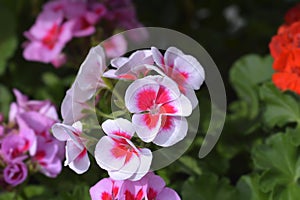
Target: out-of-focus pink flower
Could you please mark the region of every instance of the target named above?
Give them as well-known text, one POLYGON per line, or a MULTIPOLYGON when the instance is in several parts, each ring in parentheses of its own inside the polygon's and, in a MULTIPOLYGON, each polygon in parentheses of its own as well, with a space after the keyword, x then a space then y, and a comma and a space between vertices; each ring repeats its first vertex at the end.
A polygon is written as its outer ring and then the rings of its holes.
POLYGON ((52 65, 56 68, 58 68, 62 66, 62 65, 66 63, 67 59, 66 55, 64 53, 60 53, 58 56, 51 61, 52 65))
MULTIPOLYGON (((1 137, 4 133, 4 127, 0 125, 0 135, 1 137)), ((0 143, 1 143, 1 142, 0 141, 0 143)))
POLYGON ((132 54, 129 58, 125 57, 121 57, 113 59, 112 58, 111 64, 115 69, 108 70, 108 71, 103 74, 104 77, 118 79, 124 79, 135 80, 142 77, 146 76, 150 70, 154 70, 157 71, 158 69, 157 67, 153 66, 154 61, 152 57, 152 54, 150 50, 139 50, 132 54))
POLYGON ((37 162, 39 165, 40 171, 44 174, 49 177, 55 177, 60 173, 62 168, 62 164, 59 155, 60 147, 58 144, 58 142, 53 139, 40 136, 39 136, 37 142, 38 140, 37 150, 36 154, 33 156, 33 160, 37 162))
POLYGON ((127 120, 120 118, 113 120, 106 120, 102 125, 102 130, 108 135, 102 137, 99 141, 96 146, 95 153, 95 157, 97 162, 100 167, 108 171, 110 177, 116 180, 123 180, 127 179, 132 180, 139 180, 149 171, 152 159, 152 154, 150 150, 145 148, 141 149, 136 147, 130 140, 134 134, 135 131, 131 123, 127 120))
POLYGON ((28 151, 29 147, 28 142, 23 138, 15 132, 13 132, 7 135, 6 136, 2 141, 1 150, 1 157, 3 157, 5 162, 8 163, 14 162, 16 160, 22 160, 26 158, 27 156, 24 154, 28 151))
POLYGON ((121 189, 123 182, 124 181, 115 181, 109 178, 105 178, 99 181, 99 182, 92 187, 90 189, 91 200, 107 200, 122 199, 121 197, 120 199, 119 193, 121 189))
POLYGON ((73 22, 67 22, 63 23, 63 13, 61 12, 43 11, 38 17, 34 25, 30 29, 30 30, 24 33, 29 42, 25 43, 25 48, 23 54, 24 58, 28 60, 41 62, 48 63, 52 62, 61 52, 65 45, 72 37, 72 31, 74 26, 73 22))
POLYGON ((165 52, 164 56, 160 53, 158 49, 153 46, 151 49, 155 63, 162 69, 165 74, 176 82, 181 92, 187 96, 190 100, 194 108, 197 106, 198 102, 197 98, 195 94, 194 90, 198 90, 202 84, 205 78, 204 70, 200 63, 191 55, 186 55, 178 49, 174 47, 169 47, 165 52))
POLYGON ((82 134, 82 126, 81 122, 78 121, 71 126, 63 124, 55 124, 52 128, 53 133, 56 138, 61 141, 66 141, 66 155, 65 166, 69 166, 72 170, 79 174, 81 174, 87 171, 90 165, 90 163, 87 150, 80 135, 82 134))
POLYGON ((16 162, 12 163, 9 163, 5 168, 3 172, 5 182, 13 186, 19 185, 20 184, 25 181, 26 177, 27 177, 28 171, 26 165, 22 162, 16 162))
POLYGON ((105 48, 106 56, 109 58, 115 58, 120 56, 126 53, 127 49, 127 42, 123 35, 121 34, 117 34, 104 41, 103 44, 104 50, 105 48))
POLYGON ((169 78, 158 75, 155 76, 148 76, 144 78, 136 80, 127 88, 125 95, 125 104, 128 110, 135 115, 132 116, 132 122, 138 135, 143 141, 148 142, 152 141, 156 144, 165 147, 170 146, 182 140, 187 135, 188 125, 185 117, 189 116, 192 112, 192 106, 188 98, 181 94, 176 83, 169 78))
POLYGON ((27 124, 27 126, 34 130, 36 134, 41 134, 47 132, 51 127, 54 123, 58 121, 58 116, 56 110, 54 106, 51 102, 47 100, 43 101, 35 100, 28 100, 28 97, 24 95, 19 91, 15 89, 13 91, 16 97, 16 103, 12 103, 10 110, 9 117, 9 121, 11 122, 15 122, 16 118, 17 117, 18 117, 27 124))

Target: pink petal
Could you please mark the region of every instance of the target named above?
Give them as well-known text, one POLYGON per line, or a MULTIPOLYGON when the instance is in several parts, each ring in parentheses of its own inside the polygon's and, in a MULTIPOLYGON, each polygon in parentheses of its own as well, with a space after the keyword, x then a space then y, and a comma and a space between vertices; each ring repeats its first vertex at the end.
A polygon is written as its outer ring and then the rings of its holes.
POLYGON ((156 199, 157 200, 181 200, 178 194, 172 189, 168 188, 164 188, 162 192, 159 193, 156 199))
POLYGON ((192 105, 188 98, 183 95, 179 95, 181 96, 177 99, 168 103, 162 105, 160 109, 160 113, 163 114, 175 116, 187 116, 191 115, 192 111, 192 105))
MULTIPOLYGON (((103 46, 105 50, 107 57, 111 58, 115 58, 121 56, 126 53, 127 49, 127 42, 123 35, 122 34, 118 34, 111 37, 103 42, 103 46)), ((120 58, 121 60, 123 59, 121 58, 120 58)))
POLYGON ((134 81, 127 89, 125 95, 125 103, 128 110, 133 113, 136 113, 148 110, 150 110, 153 105, 156 98, 157 93, 159 89, 159 85, 153 80, 148 78, 149 77, 145 77, 145 78, 134 81))
POLYGON ((132 122, 135 128, 137 134, 139 138, 146 142, 151 142, 156 136, 160 128, 161 124, 161 115, 141 114, 134 114, 132 118, 132 122))
POLYGON ((154 174, 147 174, 148 181, 147 190, 147 195, 148 199, 156 199, 158 194, 165 188, 165 183, 163 179, 159 176, 154 174))
POLYGON ((108 178, 104 178, 95 185, 90 188, 90 192, 91 198, 93 200, 103 200, 105 196, 111 197, 113 188, 113 182, 112 180, 108 178))
POLYGON ((183 117, 163 116, 162 125, 162 127, 153 141, 156 144, 160 146, 166 147, 171 146, 175 144, 184 139, 187 134, 188 128, 188 124, 185 118, 183 117))
POLYGON ((137 170, 134 175, 129 178, 131 181, 135 181, 139 180, 143 177, 149 172, 153 156, 151 150, 144 148, 143 149, 139 149, 140 153, 139 152, 140 164, 137 170))
POLYGON ((127 120, 122 118, 118 118, 114 120, 107 120, 102 124, 102 128, 105 133, 109 136, 117 136, 124 137, 128 139, 131 139, 135 132, 135 130, 133 126, 130 121, 127 120))
POLYGON ((102 168, 109 171, 116 170, 120 170, 123 166, 125 162, 126 158, 126 156, 121 156, 115 157, 117 156, 113 154, 113 150, 116 144, 116 142, 111 138, 107 136, 103 136, 99 141, 96 146, 95 151, 95 158, 98 165, 102 168))
POLYGON ((148 78, 156 79, 154 80, 161 85, 160 90, 157 97, 156 102, 158 104, 166 103, 176 99, 180 96, 181 93, 180 92, 177 84, 173 80, 168 77, 165 76, 165 77, 158 75, 154 76, 148 78), (159 97, 162 96, 163 98, 159 97), (166 98, 167 96, 167 100, 166 98))
POLYGON ((200 63, 193 57, 189 55, 183 55, 179 57, 178 56, 175 60, 174 67, 175 68, 173 69, 180 73, 178 74, 182 74, 183 78, 185 78, 185 80, 186 84, 190 85, 193 89, 198 90, 202 84, 205 78, 205 75, 204 70, 200 63))

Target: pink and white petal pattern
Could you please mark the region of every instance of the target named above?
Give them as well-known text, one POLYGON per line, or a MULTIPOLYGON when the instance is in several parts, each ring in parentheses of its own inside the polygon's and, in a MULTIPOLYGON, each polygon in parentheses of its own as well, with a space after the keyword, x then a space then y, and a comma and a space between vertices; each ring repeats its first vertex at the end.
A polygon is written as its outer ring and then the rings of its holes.
POLYGON ((136 132, 139 138, 146 142, 150 142, 153 141, 161 127, 162 119, 161 115, 157 114, 153 115, 149 113, 145 113, 147 114, 134 114, 132 117, 132 123, 134 124, 136 132))
POLYGON ((174 116, 190 116, 192 112, 192 105, 189 100, 188 98, 183 95, 180 95, 180 97, 173 101, 163 104, 160 108, 160 113, 163 114, 174 116))
POLYGON ((188 124, 186 118, 182 117, 174 116, 163 116, 164 119, 161 128, 158 133, 153 142, 154 143, 160 146, 165 147, 171 146, 177 143, 185 138, 187 134, 188 128, 188 124))
POLYGON ((132 125, 128 120, 122 118, 118 118, 114 120, 107 120, 102 124, 102 128, 105 133, 109 136, 117 136, 124 137, 130 140, 133 135, 134 135, 135 131, 135 130, 132 125))
POLYGON ((143 149, 139 149, 140 153, 139 160, 140 158, 140 165, 134 175, 130 177, 130 180, 135 181, 139 180, 143 177, 149 172, 153 156, 151 150, 144 148, 143 149))
POLYGON ((105 178, 101 180, 96 184, 92 187, 91 186, 90 191, 91 199, 94 200, 108 200, 119 199, 119 195, 121 188, 122 190, 123 181, 116 181, 109 178, 105 178))

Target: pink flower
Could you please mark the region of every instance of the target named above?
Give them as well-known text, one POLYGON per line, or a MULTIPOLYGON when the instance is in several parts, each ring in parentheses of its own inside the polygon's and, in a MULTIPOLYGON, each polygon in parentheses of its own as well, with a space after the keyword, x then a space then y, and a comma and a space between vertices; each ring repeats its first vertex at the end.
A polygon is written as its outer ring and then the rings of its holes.
POLYGON ((38 17, 34 25, 30 28, 31 29, 23 34, 28 38, 29 42, 25 43, 25 47, 23 55, 26 60, 37 61, 46 63, 50 63, 58 57, 65 45, 72 37, 73 22, 69 22, 63 23, 63 13, 61 12, 43 11, 38 17))
POLYGON ((148 142, 152 141, 156 144, 165 147, 170 146, 182 140, 187 135, 188 125, 185 117, 190 115, 192 111, 192 106, 189 100, 182 94, 180 92, 176 83, 169 78, 157 75, 155 76, 150 76, 134 81, 128 88, 125 94, 125 103, 128 110, 135 115, 132 116, 132 122, 138 135, 143 141, 148 142))
POLYGON ((65 166, 68 166, 67 165, 74 171, 78 174, 81 174, 87 171, 90 165, 90 163, 87 150, 85 146, 81 137, 82 131, 82 126, 81 122, 78 121, 71 126, 57 123, 52 128, 53 134, 58 140, 62 141, 66 141, 66 155, 65 166))
POLYGON ((123 35, 122 34, 118 34, 111 37, 103 42, 103 46, 105 50, 106 54, 108 58, 115 58, 120 56, 126 53, 127 47, 127 42, 123 35))
POLYGON ((177 83, 179 87, 181 92, 187 96, 190 100, 194 108, 197 106, 198 102, 197 98, 193 89, 198 90, 202 84, 205 78, 205 74, 202 66, 194 57, 190 55, 186 55, 178 49, 174 47, 169 47, 165 52, 164 56, 160 53, 158 49, 153 46, 151 49, 155 63, 161 68, 166 75, 172 79, 177 83))
POLYGON ((26 177, 27 177, 28 171, 26 165, 22 162, 14 162, 16 163, 11 163, 6 166, 3 172, 5 182, 13 186, 15 186, 20 184, 25 181, 26 177))
POLYGON ((101 180, 96 184, 92 187, 91 186, 90 191, 91 199, 94 200, 109 200, 122 199, 119 197, 119 193, 123 183, 123 181, 115 181, 109 178, 105 178, 101 180))
POLYGON ((52 65, 56 68, 59 68, 60 67, 67 62, 67 58, 65 54, 63 53, 61 53, 51 61, 52 65))
POLYGON ((149 170, 152 159, 152 154, 150 150, 145 148, 141 149, 136 147, 130 140, 133 136, 135 131, 131 123, 127 120, 120 118, 114 120, 106 120, 102 125, 102 130, 108 135, 102 137, 99 141, 96 146, 95 153, 95 157, 97 162, 100 167, 108 171, 110 177, 116 180, 123 180, 127 179, 132 180, 138 180, 142 178, 149 170))
POLYGON ((37 162, 42 173, 49 177, 55 177, 61 172, 62 168, 61 160, 60 159, 59 155, 60 147, 57 141, 54 140, 50 138, 45 138, 39 135, 38 140, 37 151, 35 155, 33 156, 33 160, 37 162))
POLYGON ((9 120, 10 122, 14 122, 18 116, 25 124, 26 122, 27 126, 34 130, 36 134, 42 134, 48 131, 54 123, 58 121, 58 116, 56 110, 54 106, 50 101, 28 100, 28 97, 24 95, 19 91, 15 89, 13 91, 16 97, 16 103, 12 103, 11 106, 9 116, 9 120))
POLYGON ((150 50, 139 50, 132 54, 129 58, 125 57, 121 57, 111 60, 111 64, 116 70, 115 69, 109 70, 103 74, 104 77, 118 79, 124 79, 135 80, 141 77, 142 75, 142 77, 146 76, 149 72, 149 71, 153 69, 156 70, 155 66, 152 66, 154 62, 152 56, 152 54, 150 50))

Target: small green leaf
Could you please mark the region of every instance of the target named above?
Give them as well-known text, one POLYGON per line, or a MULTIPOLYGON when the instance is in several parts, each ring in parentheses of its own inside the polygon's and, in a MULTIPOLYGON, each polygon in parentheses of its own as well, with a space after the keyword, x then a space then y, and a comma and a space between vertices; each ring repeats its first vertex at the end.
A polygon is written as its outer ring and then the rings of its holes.
POLYGON ((257 55, 251 55, 247 55, 243 57, 234 63, 230 71, 230 80, 239 97, 248 104, 248 111, 250 119, 255 118, 259 111, 258 98, 258 85, 266 81, 271 79, 271 75, 273 74, 272 64, 273 60, 270 56, 265 57, 261 57, 257 55))
POLYGON ((179 159, 179 163, 180 162, 183 169, 183 171, 184 171, 191 175, 201 175, 202 173, 202 171, 198 164, 196 159, 189 156, 183 156, 179 159))
POLYGON ((0 113, 2 113, 6 116, 8 116, 9 109, 12 98, 12 95, 10 91, 4 86, 0 84, 0 113))
POLYGON ((282 127, 284 125, 290 122, 299 122, 300 120, 300 111, 299 102, 296 101, 292 96, 287 93, 282 92, 276 88, 273 84, 269 83, 264 85, 260 88, 260 97, 265 104, 266 107, 263 116, 264 123, 270 128, 276 126, 282 127))
POLYGON ((254 176, 245 176, 241 177, 241 178, 237 184, 238 193, 239 193, 238 199, 243 200, 268 200, 268 194, 264 193, 260 190, 259 179, 260 178, 256 175, 254 176))

